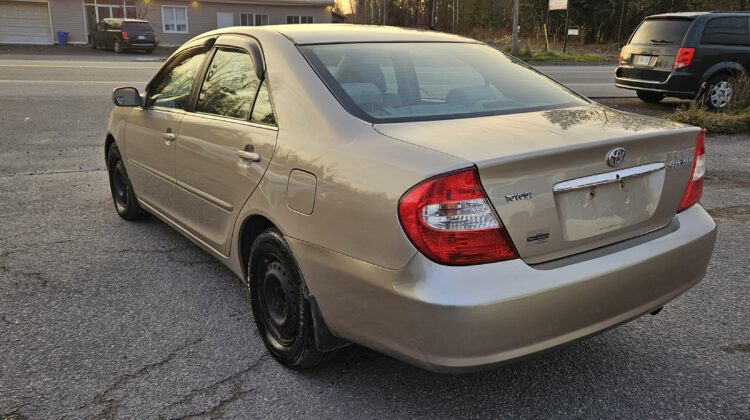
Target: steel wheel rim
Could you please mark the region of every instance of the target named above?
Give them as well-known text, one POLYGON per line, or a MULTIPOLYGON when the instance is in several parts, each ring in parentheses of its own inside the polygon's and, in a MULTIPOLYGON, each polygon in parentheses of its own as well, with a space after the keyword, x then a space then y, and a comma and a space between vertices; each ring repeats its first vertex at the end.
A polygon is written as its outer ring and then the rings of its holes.
POLYGON ((283 346, 289 346, 295 341, 298 331, 299 316, 298 312, 299 302, 299 295, 296 290, 293 279, 287 269, 275 255, 266 255, 261 266, 258 290, 258 298, 266 331, 272 340, 283 346))
POLYGON ((125 207, 127 206, 127 179, 122 162, 123 161, 118 161, 115 166, 112 175, 112 189, 117 203, 125 207))
POLYGON ((725 81, 721 81, 713 85, 712 86, 709 93, 709 98, 713 107, 718 108, 722 108, 726 106, 731 100, 732 94, 732 88, 729 82, 725 81))

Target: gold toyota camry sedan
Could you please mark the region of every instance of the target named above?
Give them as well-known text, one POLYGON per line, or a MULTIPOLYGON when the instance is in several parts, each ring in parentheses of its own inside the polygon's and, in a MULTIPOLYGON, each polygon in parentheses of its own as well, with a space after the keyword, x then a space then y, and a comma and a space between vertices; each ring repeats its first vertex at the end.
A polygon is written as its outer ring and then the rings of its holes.
POLYGON ((376 27, 323 24, 225 28, 198 36, 173 53, 142 93, 131 87, 115 89, 104 149, 117 214, 129 221, 155 215, 214 256, 246 282, 258 331, 269 351, 281 364, 297 369, 315 366, 338 348, 355 342, 432 371, 459 372, 488 367, 581 338, 656 311, 700 281, 706 271, 716 237, 716 224, 699 204, 705 171, 704 134, 699 128, 612 110, 589 101, 494 48, 470 39, 441 33, 376 27))

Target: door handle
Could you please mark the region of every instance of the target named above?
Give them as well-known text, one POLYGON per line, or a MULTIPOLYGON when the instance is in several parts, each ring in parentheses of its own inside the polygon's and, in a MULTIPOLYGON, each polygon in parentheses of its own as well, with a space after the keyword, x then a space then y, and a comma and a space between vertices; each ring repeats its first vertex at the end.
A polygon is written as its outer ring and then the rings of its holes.
POLYGON ((237 153, 238 157, 243 160, 246 161, 256 162, 260 162, 261 158, 260 154, 252 151, 244 150, 238 150, 237 153))
POLYGON ((176 138, 176 134, 170 131, 169 131, 162 133, 163 138, 168 142, 174 141, 176 138))

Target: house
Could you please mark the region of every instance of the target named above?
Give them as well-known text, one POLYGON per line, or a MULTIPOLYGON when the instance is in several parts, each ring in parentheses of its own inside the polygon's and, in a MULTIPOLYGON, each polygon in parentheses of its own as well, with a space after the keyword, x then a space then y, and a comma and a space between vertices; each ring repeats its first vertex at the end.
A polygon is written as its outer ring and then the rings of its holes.
POLYGON ((100 19, 112 17, 145 18, 152 24, 161 45, 179 45, 199 34, 220 27, 245 25, 252 26, 293 23, 332 23, 333 0, 117 0, 0 0, 0 44, 53 44, 57 42, 56 32, 69 32, 68 42, 75 44, 88 44, 88 34, 100 19))

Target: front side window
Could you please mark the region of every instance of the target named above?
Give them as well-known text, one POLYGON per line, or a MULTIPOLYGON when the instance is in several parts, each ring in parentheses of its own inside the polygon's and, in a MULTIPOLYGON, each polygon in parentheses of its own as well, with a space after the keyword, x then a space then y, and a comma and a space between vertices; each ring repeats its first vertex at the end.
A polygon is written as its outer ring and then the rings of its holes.
POLYGON ((300 46, 300 49, 329 88, 349 112, 369 122, 392 122, 448 119, 546 110, 587 104, 587 101, 546 77, 491 47, 482 44, 458 43, 361 43, 300 46))
POLYGON ((200 90, 196 111, 245 120, 248 120, 259 84, 251 56, 245 51, 230 49, 219 49, 214 56, 200 90))
POLYGON ((186 57, 177 59, 177 64, 173 66, 167 73, 160 77, 154 85, 148 90, 149 103, 154 106, 186 110, 193 83, 199 71, 205 57, 205 51, 192 54, 188 53, 186 57))
POLYGON ((162 12, 163 32, 168 33, 187 33, 188 31, 187 6, 162 6, 162 12))
POLYGON ((748 45, 750 41, 750 35, 748 32, 748 20, 743 17, 732 17, 728 18, 716 18, 707 23, 701 38, 701 44, 748 45))

